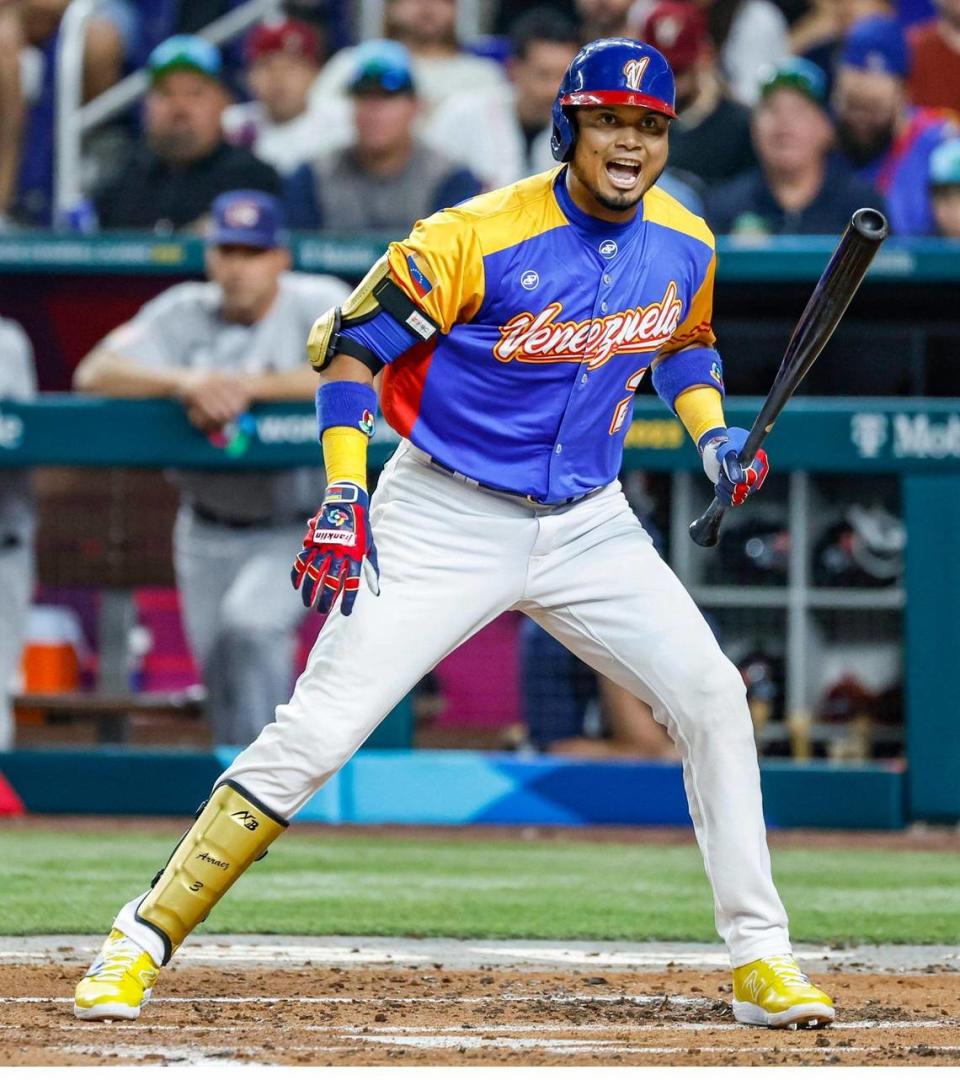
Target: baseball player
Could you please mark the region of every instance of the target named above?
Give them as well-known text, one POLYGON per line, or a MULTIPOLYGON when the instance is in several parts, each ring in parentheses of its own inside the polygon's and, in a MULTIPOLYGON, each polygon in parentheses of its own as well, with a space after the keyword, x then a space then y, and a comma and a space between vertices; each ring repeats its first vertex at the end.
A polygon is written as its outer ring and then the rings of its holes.
POLYGON ((317 320, 308 347, 322 378, 316 399, 329 486, 292 571, 306 605, 333 610, 290 701, 225 772, 150 890, 123 907, 98 958, 76 990, 78 1017, 136 1017, 159 970, 242 871, 263 854, 313 792, 342 766, 408 688, 439 659, 507 608, 524 611, 599 672, 650 704, 679 747, 690 811, 715 899, 716 922, 734 965, 734 1015, 743 1022, 777 1026, 831 1022, 833 1002, 803 976, 792 956, 785 912, 771 878, 754 741, 743 681, 630 509, 617 479, 635 391, 649 367, 658 392, 691 432, 719 499, 737 505, 759 488, 769 468, 763 453, 743 468, 736 459, 747 433, 724 425, 721 364, 711 326, 715 254, 707 226, 653 185, 666 162, 675 91, 672 72, 659 51, 629 38, 595 40, 576 55, 560 87, 553 116, 553 149, 560 166, 426 219, 376 263, 346 303, 317 320), (383 415, 403 438, 369 501, 365 449, 376 405, 373 377, 383 370, 383 415))
MULTIPOLYGON (((74 382, 78 390, 118 397, 172 396, 182 401, 193 424, 221 439, 223 425, 251 423, 247 408, 253 401, 311 398, 317 380, 305 359, 303 342, 318 311, 345 298, 350 289, 337 278, 290 273, 277 200, 259 191, 238 191, 220 196, 214 203, 206 256, 208 282, 177 284, 143 307, 134 319, 113 331, 78 367, 74 382)), ((276 586, 289 569, 291 549, 314 505, 323 473, 315 468, 242 473, 185 471, 174 474, 182 499, 174 531, 174 559, 187 636, 204 677, 211 734, 216 744, 243 745, 253 740, 291 689, 297 629, 305 613, 294 594, 276 586)))
MULTIPOLYGON (((0 470, 0 750, 10 749, 14 743, 14 722, 9 700, 9 689, 20 658, 33 584, 33 539, 35 523, 29 473, 19 470, 0 470)), ((10 320, 0 319, 0 399, 27 400, 35 396, 36 384, 33 352, 29 339, 18 324, 10 320)))

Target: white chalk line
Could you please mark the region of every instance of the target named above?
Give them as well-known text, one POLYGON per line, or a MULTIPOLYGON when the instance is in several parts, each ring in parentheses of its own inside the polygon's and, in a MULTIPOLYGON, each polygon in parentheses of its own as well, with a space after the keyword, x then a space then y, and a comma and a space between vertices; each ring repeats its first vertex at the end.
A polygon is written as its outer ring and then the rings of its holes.
MULTIPOLYGON (((743 1026, 731 1021, 725 1024, 670 1022, 647 1024, 633 1022, 626 1024, 467 1024, 468 1029, 478 1035, 495 1034, 499 1035, 518 1034, 524 1030, 579 1035, 581 1031, 612 1031, 614 1035, 627 1031, 655 1031, 668 1034, 673 1031, 722 1031, 743 1033, 743 1026)), ((401 1025, 379 1024, 372 1031, 369 1024, 296 1024, 295 1029, 302 1031, 319 1031, 329 1035, 440 1035, 444 1032, 455 1032, 459 1036, 463 1035, 462 1024, 405 1024, 401 1025)), ((957 1021, 915 1020, 909 1021, 862 1020, 829 1024, 832 1031, 862 1031, 945 1030, 959 1026, 957 1021)), ((118 1020, 117 1025, 100 1022, 92 1029, 90 1021, 77 1020, 45 1025, 38 1029, 36 1024, 0 1024, 0 1031, 31 1031, 56 1029, 60 1031, 84 1031, 99 1030, 111 1038, 126 1027, 126 1022, 118 1020)), ((165 1031, 210 1031, 210 1024, 153 1024, 140 1021, 132 1028, 139 1035, 150 1035, 165 1031)), ((217 1025, 217 1031, 247 1031, 250 1027, 262 1030, 263 1020, 217 1025)))
MULTIPOLYGON (((615 1055, 698 1055, 702 1054, 733 1055, 781 1054, 789 1056, 857 1054, 889 1054, 891 1048, 880 1046, 810 1046, 796 1047, 770 1046, 728 1047, 707 1045, 694 1047, 656 1046, 639 1046, 594 1040, 562 1040, 500 1038, 488 1039, 476 1036, 454 1037, 348 1036, 357 1044, 299 1045, 283 1047, 279 1053, 316 1055, 360 1052, 372 1043, 390 1047, 423 1050, 482 1050, 539 1051, 558 1056, 588 1053, 609 1053, 615 1055)), ((114 1044, 108 1050, 119 1057, 133 1058, 160 1057, 172 1062, 220 1064, 249 1061, 255 1056, 264 1057, 264 1050, 253 1049, 245 1052, 233 1046, 206 1047, 200 1054, 192 1053, 188 1048, 135 1046, 130 1044, 114 1044)), ((102 1056, 106 1048, 97 1044, 70 1044, 55 1049, 63 1053, 102 1056)), ((960 1044, 928 1047, 938 1055, 960 1052, 960 1044)), ((902 1047, 902 1053, 916 1048, 902 1047)))
MULTIPOLYGON (((611 1023, 555 1024, 530 1023, 496 1024, 468 1024, 470 1032, 487 1033, 517 1033, 531 1031, 558 1033, 645 1031, 668 1032, 714 1031, 742 1033, 744 1027, 732 1020, 726 1023, 690 1022, 662 1022, 648 1023, 632 1021, 615 1024, 611 1023)), ((925 1029, 943 1030, 960 1026, 960 1021, 919 1020, 909 1021, 863 1020, 859 1021, 836 1022, 830 1025, 831 1030, 902 1030, 925 1029)), ((461 1032, 462 1024, 408 1025, 394 1026, 377 1023, 375 1034, 385 1034, 461 1032)), ((134 1030, 145 1035, 158 1032, 210 1032, 211 1024, 167 1024, 137 1021, 134 1030)), ((370 1034, 370 1024, 350 1025, 299 1023, 291 1026, 298 1030, 340 1034, 370 1034)), ((92 1021, 75 1020, 49 1024, 38 1030, 90 1031, 92 1021)), ((248 1022, 216 1023, 217 1031, 245 1031, 251 1028, 263 1029, 263 1019, 248 1022)), ((0 1024, 0 1031, 37 1031, 36 1024, 0 1024)), ((112 1024, 104 1024, 99 1030, 109 1034, 117 1031, 112 1024)), ((116 1021, 123 1026, 126 1021, 116 1021)))

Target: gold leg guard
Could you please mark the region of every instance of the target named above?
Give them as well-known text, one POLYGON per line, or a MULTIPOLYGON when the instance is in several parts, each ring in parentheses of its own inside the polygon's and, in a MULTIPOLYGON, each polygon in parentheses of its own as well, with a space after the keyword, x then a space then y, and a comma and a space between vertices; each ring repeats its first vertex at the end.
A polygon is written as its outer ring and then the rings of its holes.
POLYGON ((155 879, 151 890, 138 907, 136 918, 159 933, 165 944, 164 965, 192 930, 201 922, 230 887, 253 862, 263 856, 269 846, 286 827, 288 823, 272 813, 232 781, 227 781, 215 788, 191 827, 178 844, 166 866, 155 879))

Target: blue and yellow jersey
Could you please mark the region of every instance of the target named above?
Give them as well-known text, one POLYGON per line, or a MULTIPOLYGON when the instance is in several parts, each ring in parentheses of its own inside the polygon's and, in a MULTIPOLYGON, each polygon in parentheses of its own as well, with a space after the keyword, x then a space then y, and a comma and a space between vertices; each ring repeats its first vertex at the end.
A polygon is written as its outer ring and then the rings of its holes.
POLYGON ((614 225, 586 215, 569 198, 560 167, 479 197, 419 222, 407 240, 389 245, 388 262, 392 278, 441 328, 431 341, 412 346, 383 371, 382 412, 394 429, 445 465, 480 482, 552 503, 583 494, 616 478, 635 391, 654 358, 667 365, 681 349, 687 363, 691 349, 707 352, 705 369, 722 389, 711 321, 715 257, 713 238, 705 223, 655 186, 644 196, 642 211, 628 224, 614 225))

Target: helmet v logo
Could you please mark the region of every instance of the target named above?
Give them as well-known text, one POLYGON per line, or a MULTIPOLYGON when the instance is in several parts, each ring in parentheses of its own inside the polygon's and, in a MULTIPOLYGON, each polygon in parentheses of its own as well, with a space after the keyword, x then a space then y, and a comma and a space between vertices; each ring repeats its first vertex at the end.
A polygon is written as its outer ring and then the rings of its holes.
POLYGON ((642 83, 643 77, 650 60, 649 56, 644 56, 638 59, 631 59, 624 66, 622 71, 628 87, 634 91, 639 91, 642 83))

